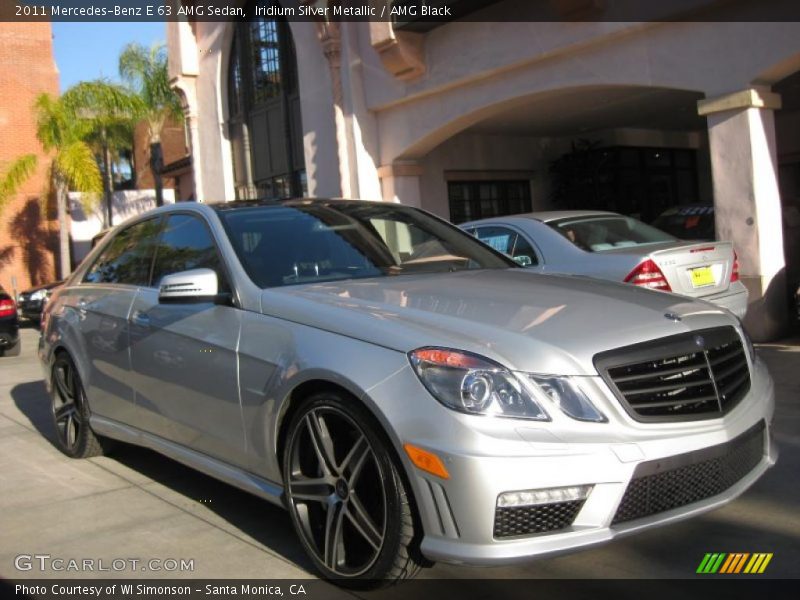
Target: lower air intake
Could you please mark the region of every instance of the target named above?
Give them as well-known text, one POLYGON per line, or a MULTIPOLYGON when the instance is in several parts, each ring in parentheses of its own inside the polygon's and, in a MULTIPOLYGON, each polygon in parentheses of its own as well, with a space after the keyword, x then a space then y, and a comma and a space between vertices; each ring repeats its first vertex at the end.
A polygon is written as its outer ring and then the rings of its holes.
POLYGON ((494 533, 494 538, 504 538, 551 532, 571 526, 582 506, 586 500, 575 500, 564 502, 532 506, 514 507, 498 507, 495 514, 494 533))
POLYGON ((727 443, 687 454, 642 463, 638 465, 611 525, 645 517, 691 504, 724 492, 744 477, 760 463, 764 454, 765 425, 763 421, 745 433, 727 443))

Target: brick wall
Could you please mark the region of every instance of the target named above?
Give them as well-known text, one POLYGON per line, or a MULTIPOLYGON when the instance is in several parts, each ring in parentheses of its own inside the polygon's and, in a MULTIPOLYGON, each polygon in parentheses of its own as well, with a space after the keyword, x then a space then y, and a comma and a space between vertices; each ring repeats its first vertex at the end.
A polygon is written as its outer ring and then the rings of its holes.
POLYGON ((39 159, 36 173, 27 181, 16 198, 8 204, 0 215, 0 284, 11 293, 13 276, 16 280, 16 290, 20 290, 55 279, 55 258, 58 246, 57 227, 53 214, 42 208, 43 193, 47 188, 46 172, 47 158, 36 138, 33 105, 36 97, 43 92, 58 95, 59 79, 52 51, 52 36, 50 23, 26 23, 0 22, 0 170, 4 170, 8 163, 23 154, 36 153, 39 159))

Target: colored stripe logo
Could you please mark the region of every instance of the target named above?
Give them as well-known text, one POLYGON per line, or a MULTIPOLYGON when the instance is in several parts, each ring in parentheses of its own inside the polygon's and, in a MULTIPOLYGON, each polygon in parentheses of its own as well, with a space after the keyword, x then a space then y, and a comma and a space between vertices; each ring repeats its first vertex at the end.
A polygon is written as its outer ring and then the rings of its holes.
POLYGON ((773 553, 706 553, 703 559, 697 569, 696 573, 701 574, 760 574, 764 573, 773 556, 773 553))

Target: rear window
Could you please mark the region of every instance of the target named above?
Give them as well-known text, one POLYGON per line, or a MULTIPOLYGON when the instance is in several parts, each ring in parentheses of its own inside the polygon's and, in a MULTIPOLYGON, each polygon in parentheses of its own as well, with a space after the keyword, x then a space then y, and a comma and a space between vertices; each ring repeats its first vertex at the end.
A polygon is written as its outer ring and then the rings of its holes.
POLYGON ((676 241, 675 237, 635 219, 620 215, 600 216, 566 218, 545 223, 562 235, 575 245, 583 250, 591 252, 599 252, 628 247, 634 247, 643 245, 676 241))

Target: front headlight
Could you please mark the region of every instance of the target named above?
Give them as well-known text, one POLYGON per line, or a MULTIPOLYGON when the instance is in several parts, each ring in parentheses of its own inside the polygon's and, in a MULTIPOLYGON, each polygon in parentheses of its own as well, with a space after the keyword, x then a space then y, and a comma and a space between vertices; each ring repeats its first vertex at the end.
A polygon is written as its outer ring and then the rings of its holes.
POLYGON ((30 300, 33 301, 38 301, 42 300, 46 298, 48 294, 48 291, 44 289, 39 289, 41 290, 37 290, 30 295, 30 300))
POLYGON ((594 422, 607 422, 606 418, 593 404, 572 378, 566 377, 530 375, 531 380, 535 382, 541 390, 564 413, 575 420, 594 422))
POLYGON ((436 399, 449 408, 469 414, 498 416, 543 421, 550 420, 543 408, 538 404, 515 374, 493 361, 470 353, 442 348, 422 348, 409 353, 411 364, 423 384, 436 399))

